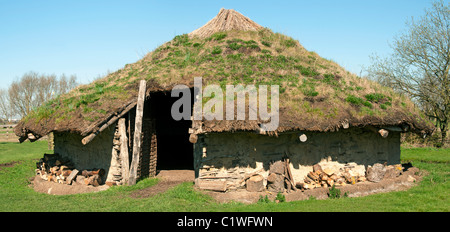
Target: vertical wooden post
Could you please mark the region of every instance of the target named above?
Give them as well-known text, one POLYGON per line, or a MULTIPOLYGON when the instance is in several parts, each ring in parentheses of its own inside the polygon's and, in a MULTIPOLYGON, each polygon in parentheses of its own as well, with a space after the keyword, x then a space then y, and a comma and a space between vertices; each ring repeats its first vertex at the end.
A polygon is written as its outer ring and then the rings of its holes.
POLYGON ((127 122, 126 129, 127 127, 127 137, 129 138, 128 141, 128 146, 131 147, 131 119, 130 110, 127 114, 127 119, 129 119, 125 122, 127 122))
POLYGON ((132 185, 136 184, 137 172, 141 150, 142 127, 143 115, 143 111, 145 98, 146 86, 146 80, 141 80, 140 82, 138 99, 137 102, 136 111, 135 128, 134 132, 133 151, 132 159, 130 169, 128 185, 132 185))
POLYGON ((125 121, 125 118, 120 118, 118 124, 119 128, 120 140, 120 155, 122 170, 122 176, 124 185, 128 184, 129 178, 129 167, 130 169, 129 162, 128 139, 127 136, 125 121))

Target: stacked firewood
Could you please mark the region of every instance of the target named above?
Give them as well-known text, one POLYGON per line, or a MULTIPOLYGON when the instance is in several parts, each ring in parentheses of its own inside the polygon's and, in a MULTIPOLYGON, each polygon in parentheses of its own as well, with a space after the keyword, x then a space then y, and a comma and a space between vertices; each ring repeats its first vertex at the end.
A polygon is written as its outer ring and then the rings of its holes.
POLYGON ((352 172, 351 168, 344 168, 344 170, 335 171, 325 168, 323 171, 319 164, 313 165, 313 171, 309 172, 305 178, 303 183, 296 183, 297 187, 303 189, 312 189, 322 187, 343 186, 349 184, 354 184, 360 182, 366 181, 366 176, 359 176, 352 172))
POLYGON ((76 184, 98 186, 103 183, 102 180, 105 174, 105 169, 98 169, 86 170, 80 171, 74 168, 74 166, 72 162, 66 158, 64 158, 57 154, 44 154, 44 157, 39 160, 36 164, 36 175, 40 176, 41 178, 50 182, 54 182, 69 185, 76 184))

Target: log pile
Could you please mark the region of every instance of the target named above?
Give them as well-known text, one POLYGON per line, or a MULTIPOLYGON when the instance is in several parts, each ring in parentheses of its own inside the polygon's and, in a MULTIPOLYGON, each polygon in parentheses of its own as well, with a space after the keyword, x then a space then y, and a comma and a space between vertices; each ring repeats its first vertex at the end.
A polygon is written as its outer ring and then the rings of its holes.
POLYGON ((303 183, 296 183, 297 187, 304 190, 317 188, 320 187, 344 186, 348 184, 354 184, 358 182, 362 182, 366 181, 366 176, 361 176, 352 171, 351 168, 345 168, 342 170, 337 171, 330 169, 326 168, 322 170, 322 168, 319 164, 313 165, 313 171, 309 172, 305 178, 303 183))
POLYGON ((62 184, 73 185, 71 184, 91 185, 95 187, 101 185, 105 176, 105 169, 98 169, 84 170, 80 171, 76 169, 71 161, 56 154, 44 154, 44 157, 39 160, 36 164, 37 169, 35 171, 36 175, 39 175, 41 178, 50 182, 54 182, 62 184))
POLYGON ((309 172, 304 179, 303 183, 299 182, 295 185, 300 189, 304 190, 311 189, 322 187, 343 186, 350 184, 355 184, 359 182, 363 182, 367 181, 374 182, 378 182, 384 179, 396 178, 402 174, 403 169, 401 164, 389 165, 377 163, 373 167, 369 165, 367 169, 364 173, 361 173, 361 170, 356 170, 354 166, 350 165, 337 169, 326 168, 322 169, 321 165, 317 164, 313 166, 313 171, 309 172))
POLYGON ((378 182, 384 179, 391 179, 402 175, 403 169, 402 164, 390 165, 377 163, 372 166, 365 167, 354 162, 344 163, 340 163, 327 158, 309 168, 309 170, 296 175, 298 182, 294 182, 294 176, 291 169, 289 158, 269 163, 269 170, 265 170, 262 163, 256 165, 256 168, 239 168, 239 167, 228 169, 223 168, 219 169, 212 166, 204 165, 200 170, 199 176, 196 180, 196 186, 201 189, 206 190, 223 192, 244 189, 250 192, 261 192, 266 191, 278 193, 290 192, 300 190, 309 190, 317 188, 326 188, 357 184, 361 182, 378 182))

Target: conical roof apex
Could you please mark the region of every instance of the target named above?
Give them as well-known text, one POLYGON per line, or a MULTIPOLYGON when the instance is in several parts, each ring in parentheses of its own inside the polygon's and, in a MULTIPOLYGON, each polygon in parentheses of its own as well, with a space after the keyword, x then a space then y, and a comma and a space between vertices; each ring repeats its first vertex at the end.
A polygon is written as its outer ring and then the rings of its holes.
POLYGON ((201 38, 205 38, 210 36, 218 32, 228 31, 232 30, 247 31, 256 31, 264 28, 247 17, 236 11, 232 9, 226 9, 222 8, 216 16, 203 26, 195 30, 188 35, 191 36, 197 36, 201 38))

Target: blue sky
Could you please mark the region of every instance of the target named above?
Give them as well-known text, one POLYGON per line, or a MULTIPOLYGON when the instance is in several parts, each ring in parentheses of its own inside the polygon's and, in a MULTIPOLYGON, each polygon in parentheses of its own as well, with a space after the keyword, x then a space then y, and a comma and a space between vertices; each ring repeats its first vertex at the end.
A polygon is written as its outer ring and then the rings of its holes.
POLYGON ((290 36, 299 41, 307 50, 316 52, 322 57, 333 60, 353 73, 360 74, 363 67, 370 66, 369 56, 374 54, 387 55, 390 51, 389 42, 405 28, 405 22, 412 17, 418 18, 424 14, 425 8, 430 8, 432 0, 326 0, 267 1, 219 0, 195 1, 91 0, 66 1, 60 0, 0 0, 0 88, 7 88, 13 81, 29 71, 50 74, 77 75, 78 81, 85 84, 110 71, 115 71, 130 63, 134 63, 146 54, 177 35, 190 32, 203 25, 217 14, 221 8, 234 9, 261 25, 290 36))

